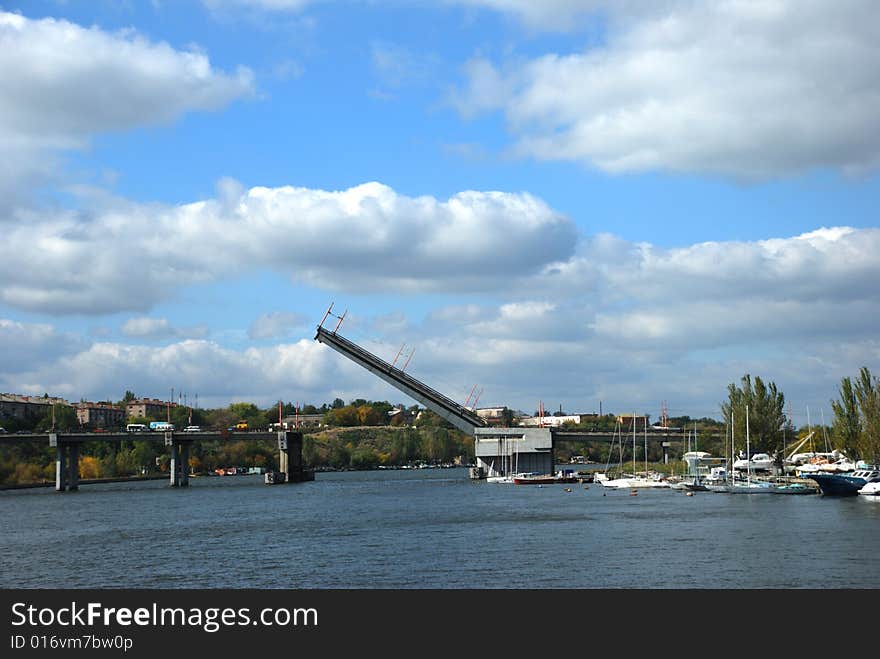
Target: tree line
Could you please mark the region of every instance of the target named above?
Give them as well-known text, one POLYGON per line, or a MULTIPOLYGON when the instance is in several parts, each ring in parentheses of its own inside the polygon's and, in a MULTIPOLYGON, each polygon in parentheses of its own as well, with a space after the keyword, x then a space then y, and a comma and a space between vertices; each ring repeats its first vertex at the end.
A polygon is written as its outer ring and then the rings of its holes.
MULTIPOLYGON (((306 467, 337 469, 364 469, 382 466, 401 466, 418 462, 434 464, 473 459, 473 438, 466 436, 435 414, 414 406, 389 418, 388 413, 396 408, 386 401, 355 400, 348 405, 338 399, 322 407, 304 406, 299 413, 323 414, 325 424, 320 428, 305 428, 303 455, 306 467), (357 428, 353 426, 376 426, 372 428, 357 428)), ((169 456, 163 444, 131 434, 131 439, 120 441, 87 441, 81 447, 79 470, 83 479, 155 475, 168 472, 169 456)), ((189 467, 192 473, 203 474, 231 466, 278 468, 276 442, 267 440, 230 441, 217 439, 195 441, 191 447, 189 467)), ((31 441, 0 444, 0 487, 54 481, 55 449, 31 441)), ((278 407, 262 409, 250 403, 237 402, 221 409, 170 408, 171 421, 179 428, 192 424, 223 430, 241 420, 247 421, 251 428, 264 428, 278 420, 278 407)), ((26 430, 46 431, 53 425, 60 432, 80 430, 73 407, 59 406, 31 424, 26 430)), ((286 417, 294 414, 294 405, 286 403, 281 411, 286 417)), ((166 419, 130 418, 127 422, 137 423, 166 419)))
POLYGON ((860 459, 873 464, 880 462, 880 382, 867 367, 862 367, 857 378, 845 377, 841 379, 838 399, 830 401, 834 415, 830 428, 819 426, 795 428, 791 419, 784 414, 785 397, 773 382, 766 383, 759 377, 743 376, 739 385, 732 383, 728 386, 728 399, 721 406, 725 424, 735 439, 737 447, 745 447, 747 421, 750 447, 753 453, 762 452, 776 455, 779 465, 783 459, 785 450, 797 441, 805 438, 809 432, 828 431, 830 448, 843 452, 852 459, 860 459))

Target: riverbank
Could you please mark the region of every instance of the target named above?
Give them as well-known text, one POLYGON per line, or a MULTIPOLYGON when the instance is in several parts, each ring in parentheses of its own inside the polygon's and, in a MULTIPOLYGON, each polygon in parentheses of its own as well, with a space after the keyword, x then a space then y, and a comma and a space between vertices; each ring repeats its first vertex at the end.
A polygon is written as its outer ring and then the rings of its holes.
MULTIPOLYGON (((161 475, 137 476, 89 479, 81 479, 77 482, 81 485, 111 483, 134 482, 158 480, 169 480, 169 474, 161 475)), ((42 481, 44 482, 0 486, 0 491, 28 489, 48 487, 55 487, 55 481, 42 481)))

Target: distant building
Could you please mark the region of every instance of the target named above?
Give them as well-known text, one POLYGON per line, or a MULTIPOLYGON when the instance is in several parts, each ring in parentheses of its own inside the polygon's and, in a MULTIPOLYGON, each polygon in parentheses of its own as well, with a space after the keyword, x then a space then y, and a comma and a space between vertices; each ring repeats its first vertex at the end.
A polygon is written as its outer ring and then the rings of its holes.
POLYGON ((521 418, 519 422, 519 426, 526 427, 557 427, 562 425, 567 422, 575 424, 579 424, 581 420, 581 415, 565 415, 563 416, 526 417, 521 418))
POLYGON ((307 427, 319 427, 323 424, 324 414, 300 414, 298 415, 287 416, 282 418, 282 423, 285 429, 290 430, 307 427))
POLYGON ((9 393, 0 393, 0 418, 17 419, 21 420, 30 419, 40 419, 46 416, 52 405, 64 405, 69 407, 70 403, 64 399, 56 397, 45 397, 31 396, 9 393))
POLYGON ((79 423, 84 426, 89 426, 99 428, 103 428, 118 427, 123 425, 126 417, 126 410, 121 407, 116 406, 109 403, 103 403, 81 402, 74 405, 79 423))
POLYGON ((513 415, 507 406, 502 407, 480 408, 473 410, 478 416, 486 421, 489 426, 504 426, 510 423, 513 415))
POLYGON ((412 425, 415 420, 415 416, 414 412, 406 408, 403 405, 399 405, 388 412, 388 421, 393 425, 412 425))
POLYGON ((132 400, 125 404, 125 415, 130 418, 134 417, 155 418, 159 418, 163 419, 167 416, 169 405, 173 408, 178 405, 175 403, 170 403, 156 399, 149 399, 145 398, 132 400))
POLYGON ((646 415, 639 415, 625 414, 617 416, 617 423, 623 428, 633 429, 634 422, 636 430, 644 430, 648 422, 646 415))

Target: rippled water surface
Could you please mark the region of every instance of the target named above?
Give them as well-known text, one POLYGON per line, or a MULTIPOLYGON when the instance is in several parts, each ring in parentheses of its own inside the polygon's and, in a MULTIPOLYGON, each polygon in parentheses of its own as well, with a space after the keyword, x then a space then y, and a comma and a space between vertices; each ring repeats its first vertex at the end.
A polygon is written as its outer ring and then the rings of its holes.
POLYGON ((469 481, 465 469, 318 473, 315 482, 269 487, 257 476, 193 479, 189 489, 170 489, 164 481, 83 486, 79 492, 60 494, 48 489, 0 492, 0 587, 360 588, 880 588, 880 500, 863 497, 698 494, 690 497, 673 490, 607 492, 598 486, 513 486, 469 481))

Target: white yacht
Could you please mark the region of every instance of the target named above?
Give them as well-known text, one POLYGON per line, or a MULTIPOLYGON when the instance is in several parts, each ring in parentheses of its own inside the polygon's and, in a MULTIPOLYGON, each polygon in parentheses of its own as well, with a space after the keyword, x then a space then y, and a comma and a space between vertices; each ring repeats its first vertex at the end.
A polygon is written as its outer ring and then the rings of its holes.
POLYGON ((742 457, 733 462, 733 470, 756 472, 765 471, 770 471, 773 465, 773 460, 769 454, 765 453, 755 453, 750 459, 746 457, 742 457))

